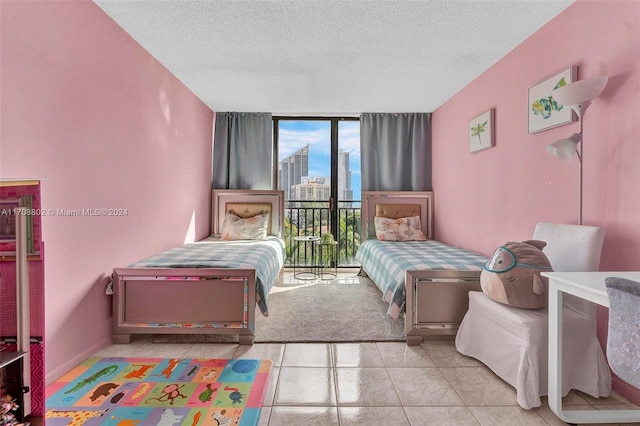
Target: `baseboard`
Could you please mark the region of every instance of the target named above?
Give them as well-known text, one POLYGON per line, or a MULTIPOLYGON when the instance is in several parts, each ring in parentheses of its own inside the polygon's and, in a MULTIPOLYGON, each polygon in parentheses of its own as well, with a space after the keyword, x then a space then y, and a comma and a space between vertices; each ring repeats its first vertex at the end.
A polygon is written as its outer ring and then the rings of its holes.
POLYGON ((99 350, 112 343, 111 335, 101 340, 97 343, 76 355, 52 371, 48 371, 45 375, 45 387, 53 383, 65 374, 78 365, 90 357, 99 350))

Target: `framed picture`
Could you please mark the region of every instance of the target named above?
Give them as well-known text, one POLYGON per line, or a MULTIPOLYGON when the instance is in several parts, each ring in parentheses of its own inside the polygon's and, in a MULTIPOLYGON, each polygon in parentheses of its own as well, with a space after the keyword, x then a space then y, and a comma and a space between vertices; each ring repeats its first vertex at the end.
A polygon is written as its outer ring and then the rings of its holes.
POLYGON ((494 146, 494 109, 491 109, 470 120, 469 125, 469 148, 471 153, 478 152, 490 148, 494 146))
POLYGON ((553 97, 553 91, 558 88, 576 81, 577 67, 571 66, 539 82, 530 88, 528 92, 528 133, 533 134, 551 128, 567 124, 575 120, 573 112, 570 107, 558 103, 553 97))

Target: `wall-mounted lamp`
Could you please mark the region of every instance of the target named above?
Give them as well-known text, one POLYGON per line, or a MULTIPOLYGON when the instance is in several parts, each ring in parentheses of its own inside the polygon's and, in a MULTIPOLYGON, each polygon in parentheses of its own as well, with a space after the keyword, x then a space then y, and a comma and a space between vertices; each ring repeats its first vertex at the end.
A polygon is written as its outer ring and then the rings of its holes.
POLYGON ((554 99, 559 103, 563 105, 568 106, 577 113, 579 124, 579 133, 574 133, 566 139, 559 140, 551 144, 546 147, 547 151, 556 157, 564 161, 570 161, 574 155, 577 155, 580 167, 579 176, 579 216, 578 223, 582 225, 583 175, 583 117, 592 100, 599 96, 604 89, 608 80, 608 76, 601 76, 575 82, 556 89, 553 93, 554 99))

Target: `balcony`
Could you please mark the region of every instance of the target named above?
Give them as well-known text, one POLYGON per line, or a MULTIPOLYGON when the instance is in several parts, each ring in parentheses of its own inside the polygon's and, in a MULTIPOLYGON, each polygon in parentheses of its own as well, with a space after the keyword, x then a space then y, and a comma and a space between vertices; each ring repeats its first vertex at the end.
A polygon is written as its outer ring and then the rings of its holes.
MULTIPOLYGON (((331 233, 329 206, 328 201, 297 200, 286 200, 285 205, 285 229, 284 238, 286 245, 287 259, 285 263, 285 267, 304 266, 311 261, 313 250, 312 243, 295 241, 294 238, 300 236, 321 236, 326 233, 331 233)), ((333 239, 338 242, 337 249, 337 267, 360 267, 354 258, 360 243, 361 215, 361 200, 352 201, 339 201, 338 206, 337 219, 338 223, 337 232, 333 239)))

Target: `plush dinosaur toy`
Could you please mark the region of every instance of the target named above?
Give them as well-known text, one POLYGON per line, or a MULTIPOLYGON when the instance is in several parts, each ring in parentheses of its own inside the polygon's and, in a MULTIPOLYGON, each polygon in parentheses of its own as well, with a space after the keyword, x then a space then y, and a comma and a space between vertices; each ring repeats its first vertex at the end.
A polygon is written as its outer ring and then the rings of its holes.
POLYGON ((546 306, 548 297, 548 279, 540 276, 540 272, 552 271, 550 262, 542 250, 546 246, 546 242, 535 240, 529 240, 521 242, 509 242, 497 248, 493 255, 484 266, 480 279, 482 290, 494 301, 514 307, 529 309, 538 309, 546 306))

